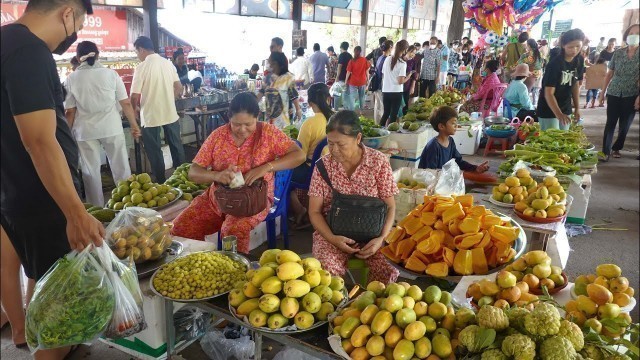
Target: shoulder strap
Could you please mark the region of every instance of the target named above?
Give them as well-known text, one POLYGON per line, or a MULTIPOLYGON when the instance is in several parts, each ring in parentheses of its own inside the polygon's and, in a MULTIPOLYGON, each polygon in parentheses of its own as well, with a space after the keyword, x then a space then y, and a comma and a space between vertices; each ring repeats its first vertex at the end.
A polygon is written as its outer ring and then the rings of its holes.
POLYGON ((322 159, 321 159, 316 162, 316 167, 318 170, 321 176, 331 189, 334 190, 334 189, 328 175, 326 168, 322 159))

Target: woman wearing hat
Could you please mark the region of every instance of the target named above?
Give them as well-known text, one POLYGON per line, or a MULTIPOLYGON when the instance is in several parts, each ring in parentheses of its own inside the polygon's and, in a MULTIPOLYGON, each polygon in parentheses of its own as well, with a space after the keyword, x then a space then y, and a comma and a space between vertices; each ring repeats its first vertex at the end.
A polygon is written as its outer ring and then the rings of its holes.
POLYGON ((512 79, 504 93, 503 96, 510 104, 513 114, 518 114, 517 116, 522 119, 520 112, 522 110, 526 110, 531 116, 530 112, 535 109, 530 97, 528 89, 524 82, 531 74, 529 67, 526 63, 522 63, 516 66, 515 70, 511 75, 511 79, 512 79))

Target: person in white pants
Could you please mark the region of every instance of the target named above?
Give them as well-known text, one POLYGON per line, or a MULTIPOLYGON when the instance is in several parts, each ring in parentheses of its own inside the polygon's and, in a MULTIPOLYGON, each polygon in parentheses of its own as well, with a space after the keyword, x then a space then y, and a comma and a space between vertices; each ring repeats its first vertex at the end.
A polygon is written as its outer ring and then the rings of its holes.
POLYGON ((99 206, 104 206, 104 194, 102 190, 101 171, 101 148, 106 152, 115 184, 131 175, 124 132, 118 107, 120 105, 129 122, 132 135, 136 140, 141 133, 130 101, 123 82, 118 73, 111 69, 105 67, 97 61, 99 52, 95 43, 88 41, 83 41, 77 45, 77 56, 81 65, 67 78, 67 97, 65 103, 67 120, 79 147, 82 174, 87 202, 99 206))

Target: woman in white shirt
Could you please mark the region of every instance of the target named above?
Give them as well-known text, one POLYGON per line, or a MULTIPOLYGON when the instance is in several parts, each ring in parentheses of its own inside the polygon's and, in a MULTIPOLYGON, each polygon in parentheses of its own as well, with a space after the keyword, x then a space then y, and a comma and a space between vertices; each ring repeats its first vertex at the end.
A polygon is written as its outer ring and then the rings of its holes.
POLYGON ((396 121, 403 97, 403 84, 411 79, 411 77, 415 71, 411 71, 410 73, 406 74, 406 64, 402 58, 406 53, 409 47, 409 43, 405 40, 400 40, 395 47, 394 55, 386 58, 383 67, 383 75, 382 90, 384 111, 381 120, 381 124, 388 124, 396 121))
POLYGON ((115 183, 128 177, 131 173, 121 118, 118 108, 119 103, 129 122, 132 135, 135 139, 139 138, 141 133, 130 101, 123 82, 117 72, 104 66, 98 60, 99 51, 95 43, 88 41, 78 43, 77 50, 77 56, 80 62, 79 67, 67 78, 67 88, 68 92, 65 104, 67 121, 78 144, 80 155, 82 174, 87 202, 100 206, 104 205, 100 168, 101 164, 101 149, 105 150, 115 183))

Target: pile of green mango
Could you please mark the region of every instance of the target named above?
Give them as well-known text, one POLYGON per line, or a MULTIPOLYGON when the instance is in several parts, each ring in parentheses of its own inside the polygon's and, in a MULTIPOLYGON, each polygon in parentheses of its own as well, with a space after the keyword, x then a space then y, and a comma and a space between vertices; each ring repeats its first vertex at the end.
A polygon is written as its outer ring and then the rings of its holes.
POLYGON ((201 190, 205 190, 209 188, 210 184, 197 184, 189 179, 188 176, 191 165, 191 163, 185 163, 176 168, 176 169, 172 175, 166 180, 164 184, 175 188, 179 188, 183 193, 183 199, 190 201, 193 197, 193 193, 201 190))

